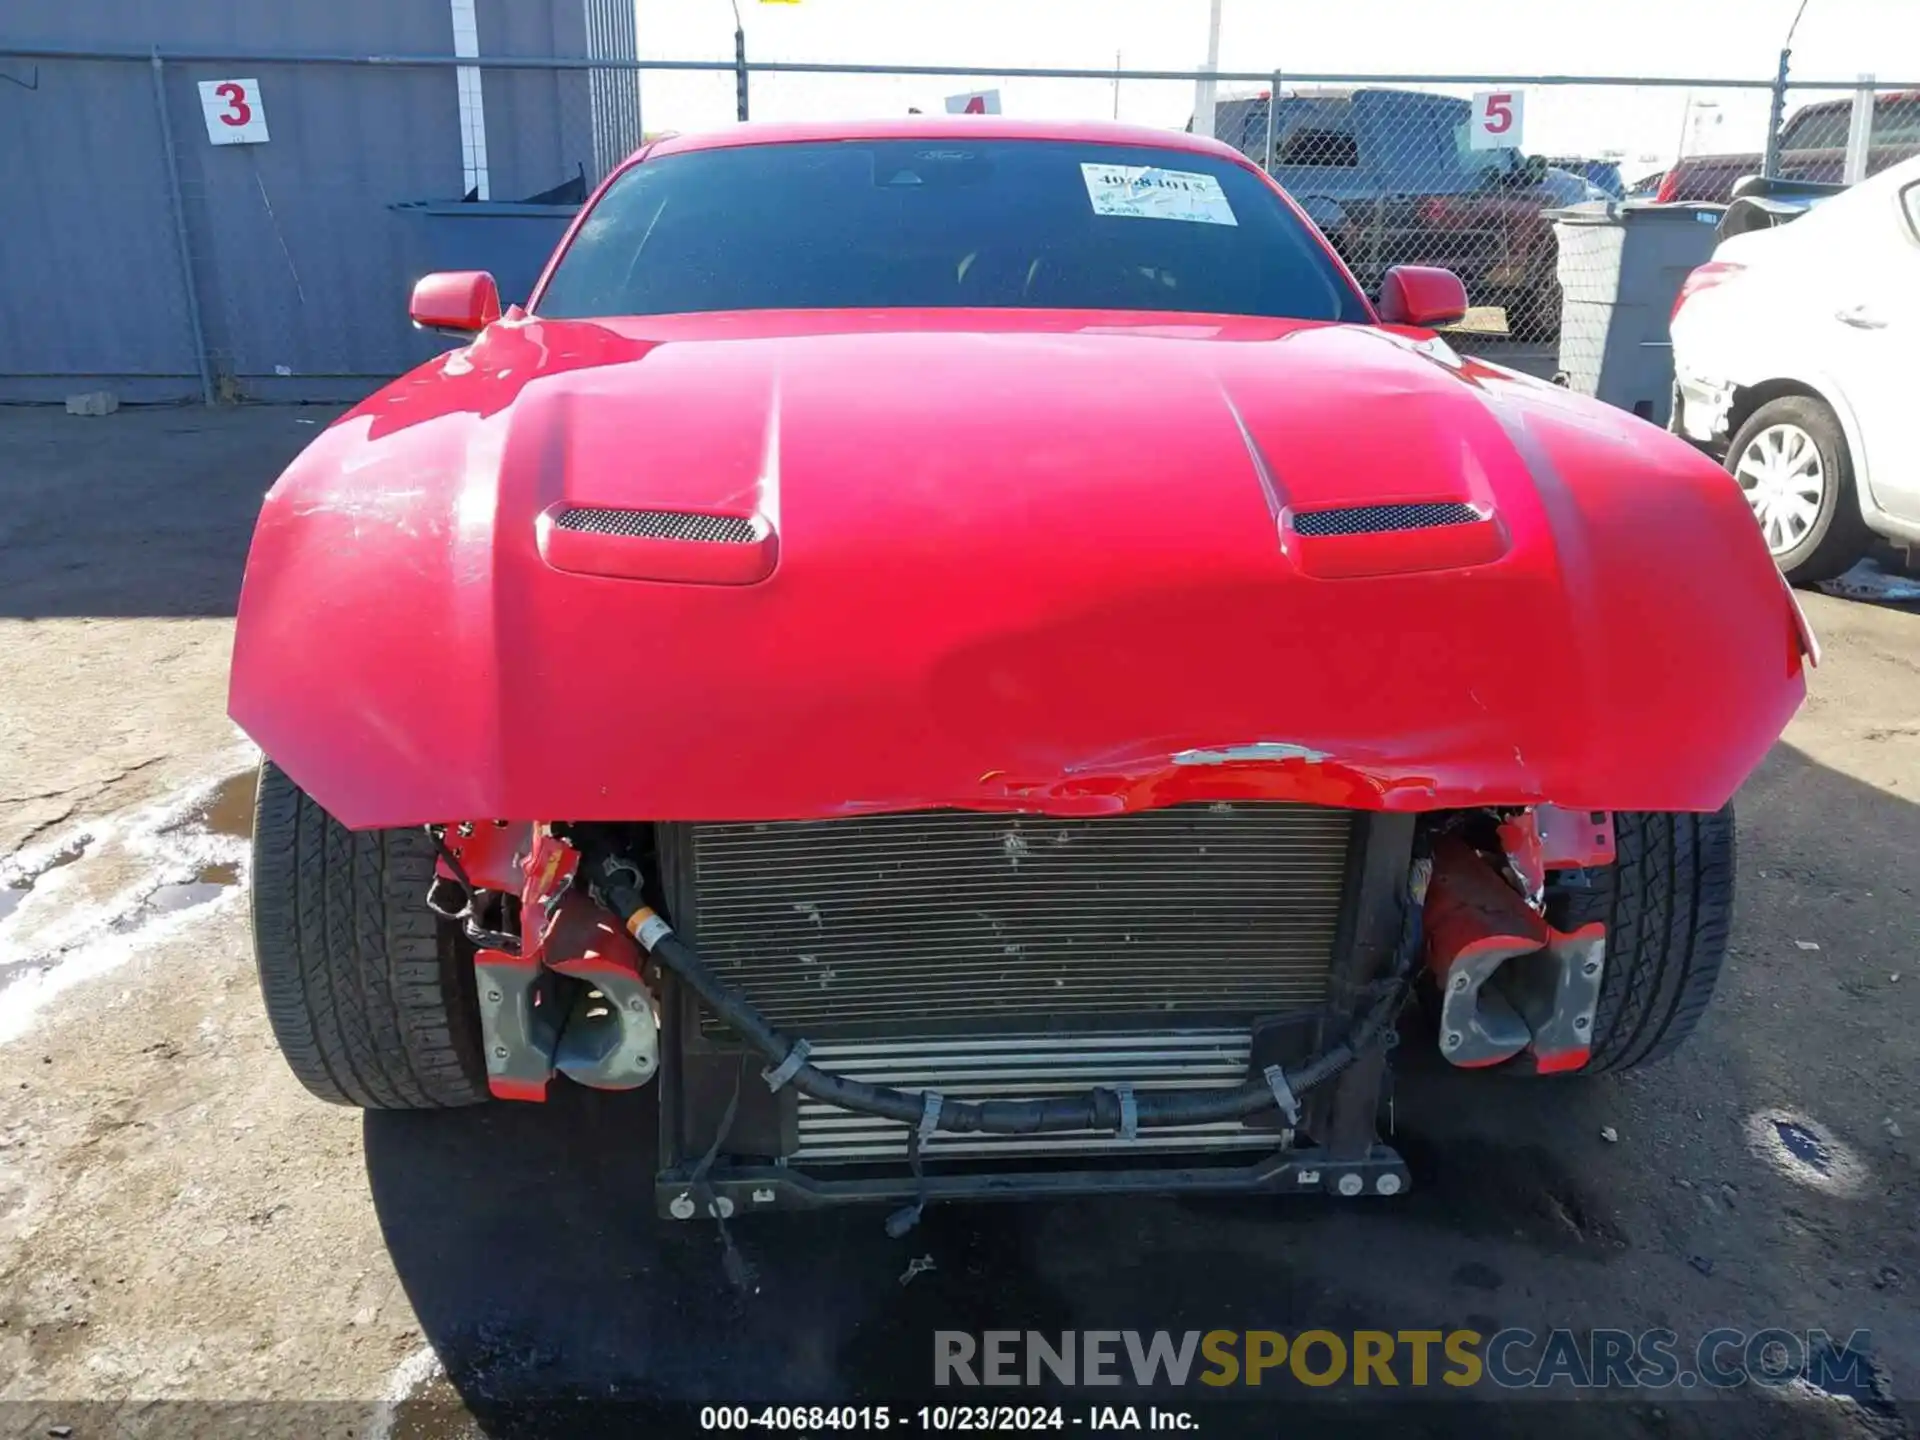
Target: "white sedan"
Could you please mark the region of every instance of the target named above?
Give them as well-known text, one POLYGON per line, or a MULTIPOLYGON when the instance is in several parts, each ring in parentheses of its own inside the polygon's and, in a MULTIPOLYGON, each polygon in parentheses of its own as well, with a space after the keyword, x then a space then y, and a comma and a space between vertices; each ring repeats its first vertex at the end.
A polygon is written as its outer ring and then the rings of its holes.
POLYGON ((1789 581, 1808 582, 1839 576, 1868 552, 1875 534, 1920 547, 1920 157, 1885 170, 1779 227, 1729 237, 1687 280, 1676 303, 1671 325, 1677 389, 1673 426, 1678 433, 1713 448, 1745 493, 1775 559, 1789 581))

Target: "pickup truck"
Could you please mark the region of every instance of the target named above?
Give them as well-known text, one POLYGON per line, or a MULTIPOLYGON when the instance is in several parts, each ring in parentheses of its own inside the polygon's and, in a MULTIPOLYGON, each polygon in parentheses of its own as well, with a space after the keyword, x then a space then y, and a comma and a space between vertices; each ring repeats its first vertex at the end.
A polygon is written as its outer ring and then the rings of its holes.
MULTIPOLYGON (((1843 179, 1853 101, 1849 98, 1810 104, 1790 118, 1780 136, 1779 178, 1836 183, 1843 179)), ((1757 152, 1683 156, 1663 177, 1654 198, 1663 203, 1686 201, 1726 203, 1732 199, 1734 186, 1741 178, 1761 173, 1764 158, 1757 152)), ((1866 172, 1873 174, 1920 153, 1920 91, 1884 92, 1875 98, 1866 172)))
POLYGON ((1558 337, 1561 299, 1556 270, 1557 248, 1545 210, 1605 196, 1586 179, 1510 148, 1469 149, 1470 103, 1464 98, 1389 88, 1304 88, 1288 91, 1222 98, 1216 105, 1213 134, 1265 167, 1269 110, 1273 110, 1272 176, 1304 207, 1369 293, 1377 293, 1382 276, 1395 265, 1416 264, 1450 269, 1464 280, 1473 304, 1505 307, 1509 332, 1517 339, 1541 343, 1558 337))

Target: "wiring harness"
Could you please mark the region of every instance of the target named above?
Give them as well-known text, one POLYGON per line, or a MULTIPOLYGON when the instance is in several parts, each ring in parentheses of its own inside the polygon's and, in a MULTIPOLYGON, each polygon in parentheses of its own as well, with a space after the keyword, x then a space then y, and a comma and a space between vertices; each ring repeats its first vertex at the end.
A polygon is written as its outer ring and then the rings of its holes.
POLYGON ((1411 990, 1420 943, 1421 885, 1416 881, 1403 901, 1401 932, 1389 970, 1367 989, 1371 1002, 1343 1038, 1314 1059, 1292 1070, 1270 1065, 1259 1077, 1232 1088, 1154 1090, 1137 1094, 1127 1086, 1095 1087, 1077 1094, 1014 1100, 964 1101, 929 1090, 916 1093, 864 1082, 819 1069, 809 1062, 810 1043, 781 1034, 746 997, 720 977, 645 901, 637 868, 615 852, 587 855, 583 871, 600 901, 617 914, 642 947, 661 965, 685 982, 712 1012, 770 1061, 762 1077, 773 1091, 786 1087, 847 1110, 913 1125, 914 1151, 936 1132, 1029 1135, 1071 1131, 1111 1131, 1130 1138, 1141 1129, 1232 1121, 1275 1107, 1294 1125, 1299 1121, 1301 1097, 1334 1078, 1366 1054, 1393 1044, 1398 1015, 1411 990))

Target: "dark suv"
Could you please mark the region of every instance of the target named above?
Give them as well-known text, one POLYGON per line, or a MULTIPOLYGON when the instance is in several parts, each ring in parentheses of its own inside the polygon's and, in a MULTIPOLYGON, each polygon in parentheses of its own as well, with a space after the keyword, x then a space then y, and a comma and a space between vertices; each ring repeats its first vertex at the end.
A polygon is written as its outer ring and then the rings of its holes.
POLYGON ((1269 106, 1274 106, 1273 177, 1306 208, 1368 291, 1375 294, 1385 270, 1400 263, 1442 266, 1460 274, 1474 303, 1505 307, 1510 334, 1519 339, 1544 342, 1558 336, 1560 302, 1554 236, 1543 211, 1598 195, 1586 181, 1508 148, 1471 150, 1468 143, 1471 106, 1466 99, 1416 91, 1368 88, 1283 90, 1276 107, 1268 94, 1222 99, 1215 108, 1215 135, 1265 166, 1269 106))

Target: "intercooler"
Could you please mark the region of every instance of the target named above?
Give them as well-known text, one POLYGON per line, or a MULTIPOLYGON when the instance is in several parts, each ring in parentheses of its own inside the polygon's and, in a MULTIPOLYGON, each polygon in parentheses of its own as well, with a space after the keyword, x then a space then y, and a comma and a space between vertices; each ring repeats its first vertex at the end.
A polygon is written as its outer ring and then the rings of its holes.
MULTIPOLYGON (((782 1032, 811 1042, 813 1064, 876 1083, 967 1098, 1053 1094, 1130 1082, 1135 1088, 1233 1086, 1246 1079, 1253 1018, 1313 1011, 1324 1004, 1349 871, 1353 815, 1339 809, 1268 803, 1210 803, 1088 819, 945 811, 800 822, 670 826, 665 845, 681 920, 714 971, 753 1002, 782 1032)), ((800 1098, 796 1161, 876 1161, 904 1154, 907 1128, 800 1098)), ((1000 1155, 1114 1148, 1112 1134, 1054 1135, 1043 1140, 937 1134, 927 1155, 1000 1155)), ((1232 1123, 1158 1132, 1135 1145, 1192 1150, 1275 1143, 1274 1133, 1232 1123)), ((726 1031, 709 1015, 700 1024, 707 1041, 725 1043, 726 1031)))
MULTIPOLYGON (((955 1099, 975 1100, 1070 1092, 1121 1081, 1142 1093, 1158 1088, 1232 1088, 1247 1079, 1251 1035, 1245 1026, 1197 1030, 996 1036, 961 1040, 920 1038, 895 1041, 824 1041, 815 1044, 810 1058, 818 1065, 853 1078, 914 1092, 930 1086, 955 1099)), ((1156 1128, 1126 1142, 1109 1132, 1058 1132, 1038 1137, 935 1134, 926 1143, 926 1157, 1045 1155, 1065 1152, 1217 1149, 1243 1146, 1273 1148, 1276 1134, 1229 1121, 1201 1125, 1156 1128)), ((908 1127, 804 1097, 799 1101, 797 1162, 868 1161, 896 1158, 906 1153, 908 1127)))

